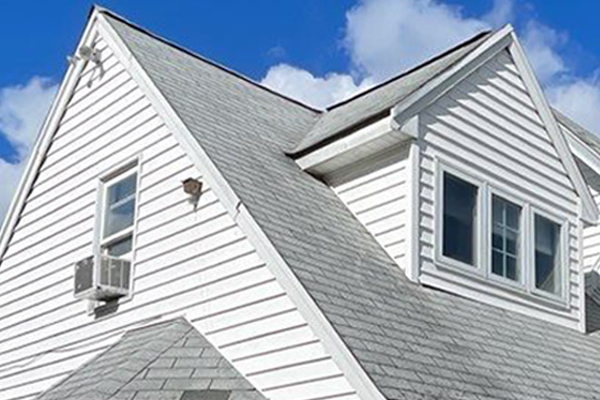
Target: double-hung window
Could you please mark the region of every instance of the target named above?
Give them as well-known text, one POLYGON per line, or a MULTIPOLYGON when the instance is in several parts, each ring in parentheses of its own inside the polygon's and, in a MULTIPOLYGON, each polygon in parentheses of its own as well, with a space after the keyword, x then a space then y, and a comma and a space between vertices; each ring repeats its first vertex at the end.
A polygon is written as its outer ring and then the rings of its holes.
POLYGON ((109 256, 123 258, 131 258, 133 243, 134 223, 135 217, 137 185, 137 169, 133 168, 112 178, 104 183, 101 238, 100 243, 100 247, 101 253, 109 256))

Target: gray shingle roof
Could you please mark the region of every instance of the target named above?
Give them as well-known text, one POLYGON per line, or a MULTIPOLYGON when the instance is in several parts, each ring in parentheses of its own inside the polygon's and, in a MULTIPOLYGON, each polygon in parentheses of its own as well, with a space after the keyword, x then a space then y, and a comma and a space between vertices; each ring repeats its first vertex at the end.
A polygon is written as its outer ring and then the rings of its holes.
POLYGON ((552 109, 556 118, 559 122, 566 127, 577 137, 585 144, 587 145, 595 151, 600 154, 600 140, 597 135, 594 134, 577 123, 556 109, 552 109))
POLYGON ((600 337, 587 335, 539 320, 411 283, 329 187, 300 169, 284 152, 300 139, 315 122, 316 113, 259 88, 110 15, 110 22, 224 176, 370 377, 388 399, 598 399, 600 395, 600 337))
POLYGON ((389 110, 422 86, 455 64, 477 47, 490 36, 490 32, 484 32, 412 69, 385 82, 363 93, 330 107, 322 115, 312 129, 305 135, 297 146, 290 153, 298 156, 304 153, 329 142, 355 129, 365 123, 382 117, 381 113, 389 114, 389 110))
POLYGON ((86 364, 75 371, 67 378, 38 397, 38 400, 110 400, 150 399, 163 400, 197 399, 232 400, 265 400, 262 396, 227 362, 209 342, 184 319, 180 318, 127 332, 118 342, 86 364))

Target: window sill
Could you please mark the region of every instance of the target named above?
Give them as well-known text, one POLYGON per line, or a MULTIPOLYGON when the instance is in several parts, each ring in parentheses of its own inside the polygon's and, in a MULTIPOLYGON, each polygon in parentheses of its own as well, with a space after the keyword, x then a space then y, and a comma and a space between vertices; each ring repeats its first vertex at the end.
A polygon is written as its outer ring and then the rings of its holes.
MULTIPOLYGON (((569 305, 567 300, 564 296, 560 297, 538 290, 528 290, 524 283, 510 282, 500 277, 492 277, 491 271, 487 276, 484 272, 481 267, 471 266, 443 256, 437 256, 435 262, 435 275, 445 275, 446 279, 453 277, 460 277, 466 280, 472 288, 480 291, 484 291, 486 286, 501 292, 503 297, 517 301, 531 303, 540 306, 553 308, 553 310, 564 311, 569 309, 569 305)), ((496 293, 489 293, 492 295, 499 295, 496 293)))

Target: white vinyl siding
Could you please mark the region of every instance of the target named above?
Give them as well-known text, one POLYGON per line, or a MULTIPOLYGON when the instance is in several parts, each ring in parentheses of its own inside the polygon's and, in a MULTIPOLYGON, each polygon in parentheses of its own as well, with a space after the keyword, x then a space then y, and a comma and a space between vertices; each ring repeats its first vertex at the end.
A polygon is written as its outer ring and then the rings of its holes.
MULTIPOLYGON (((421 141, 419 204, 419 227, 420 281, 435 286, 488 303, 504 307, 575 328, 579 327, 581 315, 581 278, 579 274, 579 254, 577 234, 578 197, 514 63, 508 51, 503 51, 431 105, 419 115, 421 141), (436 164, 447 162, 478 177, 480 181, 490 185, 490 189, 512 194, 523 201, 568 218, 567 233, 567 270, 568 303, 561 307, 547 304, 542 300, 505 285, 465 274, 459 274, 436 265, 435 247, 436 179, 436 164)), ((482 260, 487 269, 489 260, 482 260)))
POLYGON ((351 211, 402 269, 406 269, 407 208, 409 199, 409 192, 407 186, 407 181, 409 173, 408 146, 397 149, 384 166, 360 175, 341 184, 334 184, 334 190, 351 211))
POLYGON ((106 75, 88 88, 89 67, 80 80, 50 147, 0 267, 0 399, 31 399, 118 339, 124 330, 169 317, 184 315, 257 387, 272 399, 356 398, 354 392, 336 364, 241 230, 206 183, 196 211, 182 190, 181 180, 192 177, 202 180, 202 171, 197 170, 129 75, 101 40, 96 44, 102 51, 106 75), (116 312, 96 317, 88 314, 85 302, 73 298, 73 263, 92 255, 98 178, 129 159, 139 156, 139 169, 133 297, 121 304, 116 312))

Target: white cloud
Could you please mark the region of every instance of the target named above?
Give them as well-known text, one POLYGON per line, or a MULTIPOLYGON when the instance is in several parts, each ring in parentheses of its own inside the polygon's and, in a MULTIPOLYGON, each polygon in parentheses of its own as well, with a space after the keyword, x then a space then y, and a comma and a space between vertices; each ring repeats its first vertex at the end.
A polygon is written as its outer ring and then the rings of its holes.
POLYGON ((280 64, 270 68, 267 74, 262 81, 263 84, 276 90, 281 93, 292 97, 300 101, 313 105, 314 107, 323 108, 338 101, 345 99, 355 93, 368 87, 370 83, 369 79, 363 80, 360 84, 356 84, 350 75, 333 73, 327 75, 323 77, 316 77, 308 71, 285 64, 280 64))
POLYGON ((590 79, 582 79, 560 84, 555 84, 550 86, 546 90, 549 101, 558 109, 573 119, 581 125, 589 129, 596 134, 600 134, 600 82, 596 79, 592 78, 590 79))
POLYGON ((2 187, 0 194, 0 224, 3 219, 21 175, 44 118, 57 90, 57 86, 53 84, 47 78, 34 77, 27 84, 0 88, 0 134, 6 137, 17 153, 17 162, 13 163, 0 159, 0 180, 2 187))
POLYGON ((344 41, 354 65, 363 75, 368 76, 377 81, 383 80, 403 70, 410 68, 479 32, 488 28, 488 24, 480 20, 463 17, 460 9, 430 0, 366 0, 361 2, 347 13, 346 35, 344 41))
POLYGON ((514 20, 514 15, 515 13, 513 0, 494 0, 493 6, 491 10, 486 14, 482 18, 482 20, 487 22, 491 27, 495 28, 499 28, 509 22, 514 20))
POLYGON ((538 77, 544 88, 549 101, 553 106, 573 119, 579 124, 593 132, 600 135, 600 87, 599 70, 591 76, 578 76, 575 71, 569 69, 568 60, 561 54, 561 50, 568 44, 569 39, 566 33, 558 31, 535 20, 531 20, 526 23, 521 37, 527 55, 538 77))
POLYGON ((567 72, 567 68, 563 59, 560 55, 558 51, 568 40, 566 34, 560 33, 553 29, 536 21, 531 20, 526 24, 522 38, 522 42, 528 57, 536 73, 538 78, 543 84, 547 83, 561 73, 567 72))
MULTIPOLYGON (((317 107, 323 107, 342 100, 417 64, 452 46, 482 30, 490 28, 490 24, 484 20, 464 17, 460 8, 431 0, 362 0, 346 14, 345 34, 342 44, 350 56, 351 64, 347 73, 331 73, 319 78, 300 68, 284 64, 277 65, 269 69, 262 83, 278 91, 317 107)), ((509 13, 508 0, 498 0, 493 9, 488 15, 496 21, 509 13)))

